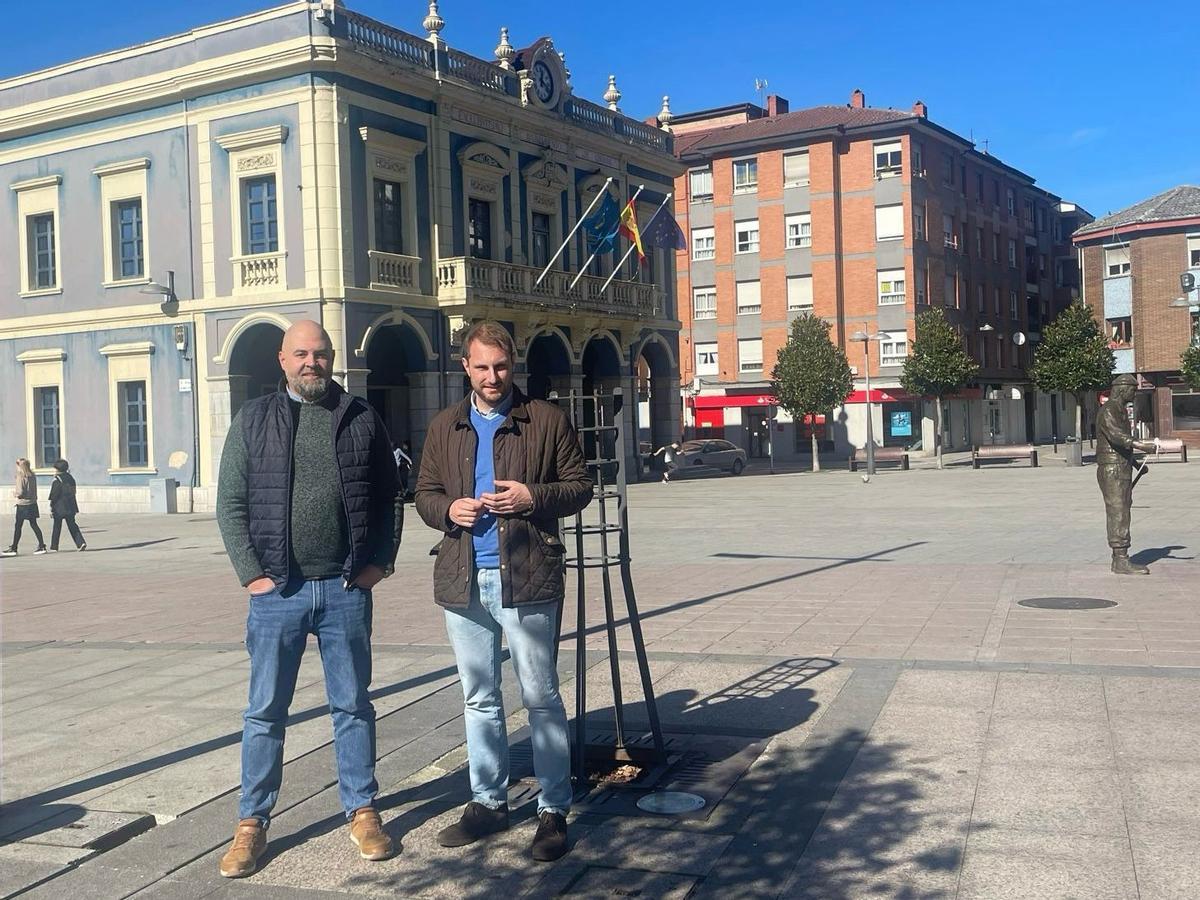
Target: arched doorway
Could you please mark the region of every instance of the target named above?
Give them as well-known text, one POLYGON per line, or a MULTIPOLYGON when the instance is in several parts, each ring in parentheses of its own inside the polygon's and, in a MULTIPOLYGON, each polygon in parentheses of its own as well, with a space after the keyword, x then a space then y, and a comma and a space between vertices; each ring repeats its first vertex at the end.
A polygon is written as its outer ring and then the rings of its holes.
POLYGON ((656 340, 648 340, 643 344, 636 361, 637 414, 639 451, 643 453, 650 452, 680 437, 677 423, 680 398, 678 378, 673 369, 671 357, 665 346, 656 340))
POLYGON ((284 333, 280 327, 272 323, 260 322, 251 326, 238 336, 229 358, 230 417, 235 416, 245 402, 276 391, 283 377, 278 358, 284 333))
POLYGON ((570 389, 571 365, 570 353, 562 337, 555 332, 545 332, 534 338, 530 343, 525 358, 527 381, 525 392, 529 397, 536 399, 548 399, 550 392, 554 390, 564 392, 570 389))
MULTIPOLYGON (((609 393, 622 386, 622 365, 620 355, 614 343, 607 335, 599 334, 589 339, 582 355, 582 390, 585 396, 594 392, 609 393)), ((619 453, 614 445, 607 443, 601 448, 603 456, 609 458, 625 458, 635 446, 629 429, 634 423, 626 420, 626 448, 619 453)), ((604 402, 607 422, 612 422, 624 408, 624 397, 604 402)), ((585 434, 584 449, 588 458, 594 458, 598 453, 592 433, 585 434)), ((593 404, 585 403, 582 407, 584 425, 589 427, 596 424, 593 417, 593 404)))
POLYGON ((420 436, 414 433, 414 390, 417 374, 425 371, 425 353, 420 339, 411 326, 404 324, 390 324, 381 327, 370 339, 366 354, 366 364, 369 371, 367 379, 367 400, 381 417, 393 441, 399 444, 408 440, 416 449, 420 436))

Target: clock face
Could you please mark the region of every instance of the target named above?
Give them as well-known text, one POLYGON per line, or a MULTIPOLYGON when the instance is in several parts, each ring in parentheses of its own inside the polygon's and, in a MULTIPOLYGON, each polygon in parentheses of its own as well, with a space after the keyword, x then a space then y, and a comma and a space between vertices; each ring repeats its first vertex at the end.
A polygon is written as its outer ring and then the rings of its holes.
POLYGON ((553 74, 548 66, 540 60, 534 63, 531 71, 536 97, 543 103, 548 103, 553 96, 555 87, 553 74))

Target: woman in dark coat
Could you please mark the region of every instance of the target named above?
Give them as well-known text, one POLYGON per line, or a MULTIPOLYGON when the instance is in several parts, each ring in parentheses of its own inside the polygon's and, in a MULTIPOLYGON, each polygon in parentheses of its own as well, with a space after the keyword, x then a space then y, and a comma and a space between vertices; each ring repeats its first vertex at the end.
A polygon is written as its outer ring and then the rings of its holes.
POLYGON ((33 555, 41 555, 47 552, 43 535, 37 523, 39 515, 37 500, 37 481, 28 460, 19 457, 16 461, 16 481, 12 492, 16 503, 16 513, 13 540, 11 546, 0 553, 0 556, 16 556, 23 525, 27 521, 39 543, 33 555))
POLYGON ((82 534, 75 520, 78 510, 76 498, 76 481, 68 472, 69 466, 67 460, 59 459, 53 464, 56 472, 51 485, 49 498, 53 522, 50 552, 57 552, 62 526, 64 521, 79 551, 86 550, 87 546, 82 534))

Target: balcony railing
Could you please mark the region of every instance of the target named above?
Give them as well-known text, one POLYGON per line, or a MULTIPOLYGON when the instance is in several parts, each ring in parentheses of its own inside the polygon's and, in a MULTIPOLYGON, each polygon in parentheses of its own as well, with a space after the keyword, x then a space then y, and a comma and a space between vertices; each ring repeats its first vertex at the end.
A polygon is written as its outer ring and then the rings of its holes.
POLYGON ((419 257, 406 256, 377 250, 369 250, 371 278, 371 287, 376 288, 410 291, 419 290, 419 276, 421 260, 419 257))
POLYGON ((613 279, 605 290, 600 290, 607 278, 584 275, 573 288, 569 287, 575 277, 573 273, 552 271, 538 284, 539 268, 469 257, 441 259, 438 264, 438 297, 442 307, 479 302, 496 302, 510 306, 535 305, 553 305, 631 318, 655 317, 662 314, 660 291, 654 285, 613 279))
POLYGON ((236 292, 250 292, 286 288, 285 269, 284 262, 286 258, 286 251, 269 253, 242 256, 230 258, 234 268, 234 288, 236 292))

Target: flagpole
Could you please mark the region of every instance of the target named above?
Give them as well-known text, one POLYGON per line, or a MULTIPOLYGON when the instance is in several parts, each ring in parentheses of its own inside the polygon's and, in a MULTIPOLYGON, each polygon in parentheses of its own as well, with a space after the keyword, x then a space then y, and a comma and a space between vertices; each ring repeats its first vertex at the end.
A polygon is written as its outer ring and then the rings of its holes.
POLYGON ((609 176, 592 201, 566 237, 563 242, 537 279, 534 286, 538 286, 561 255, 571 239, 595 206, 605 193, 609 184, 613 181, 613 177, 609 176))
MULTIPOLYGON (((624 264, 632 253, 636 248, 636 244, 631 242, 630 247, 600 289, 600 294, 604 291, 620 269, 624 264)), ((668 193, 660 206, 651 217, 652 222, 654 218, 670 200, 672 193, 668 193)))
MULTIPOLYGON (((585 273, 587 268, 596 256, 594 251, 584 263, 569 286, 568 291, 574 288, 576 284, 585 273)), ((635 201, 644 188, 644 184, 639 186, 628 202, 631 204, 635 201)))

